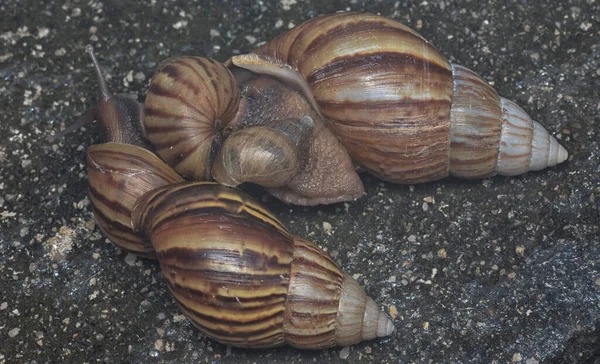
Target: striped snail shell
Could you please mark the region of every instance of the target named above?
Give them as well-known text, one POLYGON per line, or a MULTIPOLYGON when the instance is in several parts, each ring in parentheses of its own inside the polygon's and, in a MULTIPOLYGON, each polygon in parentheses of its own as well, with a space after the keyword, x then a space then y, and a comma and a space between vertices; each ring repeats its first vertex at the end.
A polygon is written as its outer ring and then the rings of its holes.
POLYGON ((134 232, 131 226, 131 213, 134 204, 141 196, 147 192, 163 186, 184 181, 182 177, 151 152, 138 146, 118 143, 105 143, 91 146, 88 150, 87 162, 88 170, 88 193, 94 216, 97 223, 102 231, 113 243, 126 250, 143 257, 153 258, 155 254, 152 246, 148 241, 134 232))
POLYGON ((256 73, 280 79, 301 92, 338 137, 354 161, 373 174, 387 181, 399 183, 415 183, 436 180, 450 175, 465 178, 482 178, 496 175, 514 175, 555 165, 567 159, 568 153, 540 124, 534 121, 516 104, 499 96, 483 79, 464 67, 452 64, 415 31, 395 21, 376 15, 353 13, 339 13, 315 18, 299 25, 249 54, 231 57, 232 64, 256 73))
POLYGON ((159 67, 152 81, 146 98, 144 110, 144 124, 146 136, 156 149, 157 154, 184 177, 195 180, 210 180, 210 171, 214 154, 218 150, 222 131, 236 115, 240 101, 238 85, 228 69, 216 61, 200 57, 178 57, 163 62, 159 67))
POLYGON ((238 190, 209 182, 186 182, 157 189, 142 196, 133 209, 133 225, 135 230, 143 232, 152 242, 170 290, 183 311, 200 330, 210 337, 222 343, 240 347, 270 347, 288 344, 298 348, 317 349, 340 345, 350 345, 362 341, 390 335, 394 328, 391 321, 364 292, 354 280, 340 270, 330 257, 315 245, 303 239, 292 236, 273 215, 248 196, 238 190))
POLYGON ((127 95, 113 95, 108 88, 91 46, 87 46, 86 51, 92 59, 99 85, 99 99, 96 105, 86 112, 72 125, 54 137, 59 137, 96 119, 100 125, 100 132, 103 144, 94 145, 88 148, 87 162, 88 172, 88 194, 96 222, 107 237, 118 246, 128 251, 143 257, 151 258, 155 256, 154 250, 150 243, 132 230, 131 223, 131 212, 134 204, 138 198, 147 192, 166 185, 184 181, 182 177, 146 148, 153 148, 144 137, 141 121, 142 107, 135 99, 127 95))

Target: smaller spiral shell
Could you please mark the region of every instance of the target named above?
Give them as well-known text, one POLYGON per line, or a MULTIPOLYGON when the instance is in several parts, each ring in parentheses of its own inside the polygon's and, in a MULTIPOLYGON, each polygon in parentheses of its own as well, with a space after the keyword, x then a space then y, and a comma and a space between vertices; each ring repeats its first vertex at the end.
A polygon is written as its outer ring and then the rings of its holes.
POLYGON ((113 243, 126 250, 143 257, 154 257, 154 250, 150 243, 132 231, 131 224, 131 212, 134 204, 138 198, 147 192, 166 185, 184 181, 183 178, 152 153, 145 149, 133 145, 114 143, 107 143, 91 146, 88 150, 87 164, 88 168, 88 193, 96 221, 103 232, 113 243))
POLYGON ((159 68, 152 81, 146 98, 144 123, 146 136, 156 149, 159 156, 186 178, 197 180, 210 180, 210 167, 221 138, 220 133, 234 117, 237 112, 239 103, 239 91, 235 79, 229 70, 216 61, 200 57, 180 57, 164 62, 159 68))
POLYGON ((307 139, 311 137, 314 124, 310 117, 306 116, 299 119, 293 119, 279 120, 269 124, 243 129, 234 133, 227 138, 218 152, 211 172, 216 181, 234 187, 245 182, 251 182, 269 188, 283 187, 289 183, 300 171, 304 164, 304 157, 307 153, 306 149, 310 146, 307 139))

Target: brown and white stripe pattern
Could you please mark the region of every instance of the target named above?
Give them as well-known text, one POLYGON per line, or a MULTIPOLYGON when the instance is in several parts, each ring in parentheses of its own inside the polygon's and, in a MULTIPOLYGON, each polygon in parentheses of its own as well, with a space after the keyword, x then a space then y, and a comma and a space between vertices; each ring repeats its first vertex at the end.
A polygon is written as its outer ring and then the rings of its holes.
POLYGON ((503 121, 502 134, 500 142, 497 170, 498 174, 510 176, 521 174, 531 170, 538 170, 561 163, 569 156, 566 150, 538 123, 532 120, 517 104, 501 97, 501 102, 503 113, 502 119, 503 121))
POLYGON ((330 347, 336 345, 336 333, 339 302, 342 290, 343 274, 329 256, 313 244, 299 237, 294 237, 295 248, 291 274, 290 285, 286 307, 285 338, 290 345, 300 348, 307 348, 316 349, 330 347))
POLYGON ((526 112, 513 102, 499 96, 487 82, 470 70, 458 65, 453 65, 454 93, 451 116, 450 174, 463 178, 483 178, 497 174, 511 176, 556 165, 566 160, 568 153, 540 124, 532 120, 526 112))
POLYGON ((96 221, 103 232, 111 241, 122 248, 141 256, 154 257, 154 248, 143 238, 134 233, 131 227, 131 211, 136 200, 145 193, 159 187, 174 183, 182 182, 183 178, 152 153, 145 149, 132 145, 111 143, 90 146, 88 150, 87 164, 88 168, 88 193, 96 221))
POLYGON ((283 324, 293 252, 292 238, 277 219, 249 198, 233 189, 214 184, 184 183, 155 191, 143 197, 134 209, 134 226, 138 229, 142 227, 151 240, 172 293, 186 315, 207 335, 221 342, 241 347, 266 347, 284 344, 283 324))
POLYGON ((215 61, 199 57, 179 57, 163 63, 152 80, 146 99, 144 113, 144 124, 147 137, 156 149, 159 156, 183 176, 196 180, 206 180, 210 178, 210 166, 212 154, 218 146, 218 131, 226 126, 236 114, 239 103, 239 92, 237 84, 231 72, 221 64, 215 61))
POLYGON ((391 320, 365 294, 355 281, 343 273, 325 253, 313 244, 296 237, 292 237, 275 217, 239 190, 212 183, 188 182, 151 191, 140 198, 133 209, 133 224, 135 231, 143 231, 151 240, 172 293, 184 312, 200 330, 219 342, 240 347, 271 347, 287 343, 296 347, 314 349, 340 345, 349 345, 363 340, 391 334, 393 327, 391 320))
POLYGON ((483 79, 464 67, 449 64, 443 56, 417 33, 404 25, 383 17, 368 14, 346 13, 319 17, 308 21, 267 43, 251 54, 233 57, 232 62, 237 66, 280 79, 301 91, 338 137, 355 162, 384 180, 400 183, 414 183, 435 180, 450 174, 464 178, 482 178, 497 174, 512 175, 561 163, 568 157, 566 150, 550 135, 509 103, 505 103, 483 79), (524 150, 526 141, 531 154, 524 150), (528 127, 522 123, 527 118, 528 127))
POLYGON ((451 114, 451 130, 450 161, 449 166, 451 175, 463 178, 482 178, 495 175, 498 156, 498 151, 502 127, 502 111, 500 105, 500 98, 492 87, 483 79, 472 71, 464 67, 453 64, 454 93, 451 114))
POLYGON ((449 144, 449 121, 452 96, 452 75, 450 65, 445 58, 416 32, 393 20, 370 14, 347 13, 319 17, 306 22, 259 48, 250 56, 232 57, 233 64, 280 78, 300 89, 314 104, 355 161, 377 176, 392 182, 413 183, 442 178, 447 175, 449 144), (262 67, 269 62, 272 67, 262 67))

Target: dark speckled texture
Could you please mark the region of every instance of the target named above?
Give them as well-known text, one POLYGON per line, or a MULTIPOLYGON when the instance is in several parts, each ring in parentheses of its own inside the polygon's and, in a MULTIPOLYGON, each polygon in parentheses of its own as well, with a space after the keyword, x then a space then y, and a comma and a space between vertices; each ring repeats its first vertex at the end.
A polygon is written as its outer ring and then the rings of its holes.
POLYGON ((5 0, 0 3, 0 319, 0 363, 102 362, 293 363, 342 362, 413 363, 596 363, 600 362, 600 4, 597 0, 549 1, 450 0, 438 1, 323 1, 311 0, 249 1, 130 1, 66 1, 62 2, 5 0), (386 309, 397 307, 396 331, 390 339, 364 343, 345 349, 303 352, 287 348, 260 350, 229 349, 200 335, 179 313, 156 263, 128 256, 106 242, 93 222, 86 194, 86 147, 99 140, 95 124, 52 144, 45 140, 93 104, 96 83, 84 46, 93 44, 114 91, 143 95, 155 66, 167 57, 182 54, 198 54, 225 60, 229 54, 250 51, 259 43, 314 15, 347 9, 382 13, 417 29, 453 61, 472 68, 493 84, 501 95, 516 101, 562 141, 571 154, 570 160, 559 167, 514 178, 498 177, 481 181, 446 180, 417 186, 394 186, 364 175, 367 195, 358 202, 319 208, 297 208, 283 205, 270 197, 263 200, 295 232, 317 242, 386 309))

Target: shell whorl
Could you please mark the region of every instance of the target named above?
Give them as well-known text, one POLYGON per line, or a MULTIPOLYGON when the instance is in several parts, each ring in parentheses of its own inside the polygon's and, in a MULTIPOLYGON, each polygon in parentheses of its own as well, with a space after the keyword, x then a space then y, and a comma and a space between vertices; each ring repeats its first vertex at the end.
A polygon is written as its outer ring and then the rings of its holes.
POLYGON ((450 174, 466 178, 481 178, 498 174, 511 175, 558 164, 567 158, 566 150, 513 104, 501 98, 483 79, 464 67, 452 65, 430 44, 417 33, 404 25, 384 17, 369 14, 345 13, 319 17, 306 22, 260 47, 251 54, 232 57, 232 63, 242 68, 279 78, 303 93, 338 137, 355 162, 382 179, 399 183, 415 183, 440 179, 450 174), (527 155, 520 144, 530 142, 527 155))
POLYGON ((200 57, 179 57, 167 61, 162 64, 153 78, 146 98, 144 123, 146 136, 155 147, 158 155, 183 176, 196 180, 210 180, 210 165, 220 142, 220 132, 234 117, 238 109, 240 99, 238 86, 231 72, 221 64, 215 61, 200 57))
POLYGON ((449 171, 451 175, 463 178, 482 178, 497 174, 509 176, 521 174, 531 170, 539 170, 561 163, 567 159, 568 153, 540 124, 532 120, 525 111, 513 102, 497 95, 495 91, 486 81, 469 69, 458 65, 453 65, 454 94, 451 112, 450 148, 449 171))
POLYGON ((312 135, 314 124, 312 118, 305 116, 298 119, 290 119, 280 120, 264 125, 242 129, 234 133, 227 138, 217 153, 212 169, 212 176, 219 182, 225 185, 234 187, 245 182, 252 182, 264 187, 273 188, 286 186, 299 172, 303 166, 309 139, 312 135))
POLYGON ((133 226, 136 231, 143 231, 151 240, 171 291, 184 312, 200 330, 219 342, 241 347, 273 347, 286 343, 299 348, 316 349, 338 345, 349 345, 363 340, 391 334, 393 327, 391 321, 364 293, 355 281, 343 273, 325 253, 313 244, 291 235, 275 217, 250 198, 238 190, 213 183, 190 182, 161 188, 147 193, 135 204, 133 212, 133 226))
POLYGON ((133 145, 114 143, 106 143, 92 146, 88 149, 87 163, 88 167, 88 193, 96 221, 103 232, 112 242, 124 249, 144 257, 154 257, 154 250, 148 241, 134 232, 131 227, 131 212, 137 199, 147 192, 169 184, 182 182, 183 178, 152 153, 145 149, 133 145))

